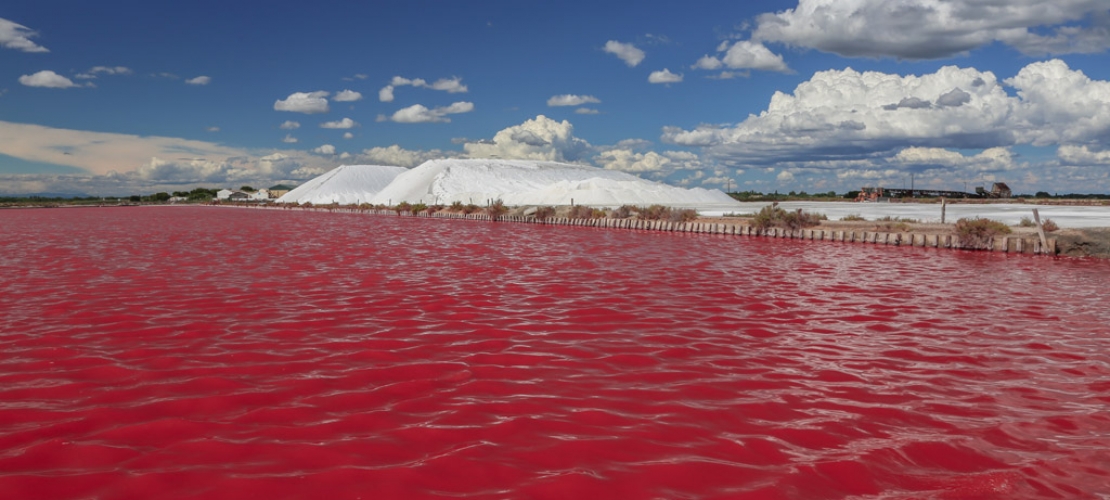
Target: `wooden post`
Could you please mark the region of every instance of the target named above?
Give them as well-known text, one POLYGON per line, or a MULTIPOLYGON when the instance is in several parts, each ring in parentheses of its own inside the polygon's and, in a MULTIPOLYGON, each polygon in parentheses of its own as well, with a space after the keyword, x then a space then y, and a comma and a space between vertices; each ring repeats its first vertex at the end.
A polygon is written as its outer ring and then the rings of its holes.
POLYGON ((1041 249, 1047 249, 1048 247, 1047 238, 1042 225, 1039 215, 1038 209, 1034 208, 1033 213, 1037 228, 1041 244, 1041 249))
POLYGON ((944 224, 946 219, 946 200, 943 196, 941 199, 941 223, 944 224))

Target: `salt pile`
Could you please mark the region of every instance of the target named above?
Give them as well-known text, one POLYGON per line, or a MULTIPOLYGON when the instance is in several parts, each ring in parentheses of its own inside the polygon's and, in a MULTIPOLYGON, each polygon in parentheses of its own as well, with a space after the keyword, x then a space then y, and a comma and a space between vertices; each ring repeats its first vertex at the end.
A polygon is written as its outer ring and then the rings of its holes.
POLYGON ((401 202, 433 204, 470 203, 482 205, 498 199, 511 206, 536 205, 567 205, 574 204, 600 206, 641 205, 657 204, 676 207, 717 206, 727 207, 738 206, 738 202, 719 190, 687 189, 650 181, 622 172, 585 166, 543 161, 470 159, 445 159, 429 161, 396 177, 393 182, 375 195, 370 202, 376 204, 395 204, 401 202))
POLYGON ((285 194, 276 200, 277 203, 299 203, 352 205, 366 202, 388 185, 399 175, 408 170, 402 167, 371 165, 343 165, 310 180, 285 194))

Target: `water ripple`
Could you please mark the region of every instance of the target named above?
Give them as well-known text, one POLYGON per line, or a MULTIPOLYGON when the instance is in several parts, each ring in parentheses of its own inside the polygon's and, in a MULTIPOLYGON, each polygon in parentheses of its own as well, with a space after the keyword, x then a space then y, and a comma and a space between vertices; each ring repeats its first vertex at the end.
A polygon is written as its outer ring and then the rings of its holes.
POLYGON ((11 498, 377 497, 552 498, 1094 498, 1110 491, 1110 313, 1106 306, 1110 263, 796 241, 333 214, 189 207, 165 208, 0 211, 0 492, 11 498))

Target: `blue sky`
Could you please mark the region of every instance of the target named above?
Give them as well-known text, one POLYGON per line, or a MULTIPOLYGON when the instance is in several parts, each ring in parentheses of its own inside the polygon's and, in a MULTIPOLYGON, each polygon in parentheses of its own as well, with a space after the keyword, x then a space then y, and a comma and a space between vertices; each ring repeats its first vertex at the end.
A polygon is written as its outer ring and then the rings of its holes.
POLYGON ((917 186, 953 189, 1003 180, 1020 192, 1110 192, 1110 10, 1105 1, 1084 0, 987 2, 971 0, 801 0, 770 2, 574 2, 444 1, 268 3, 264 6, 204 1, 164 5, 133 1, 84 2, 43 0, 0 7, 0 193, 52 193, 123 194, 192 187, 299 182, 346 162, 413 166, 435 157, 541 158, 620 170, 678 185, 788 191, 845 191, 865 185, 901 186, 912 172, 917 186))

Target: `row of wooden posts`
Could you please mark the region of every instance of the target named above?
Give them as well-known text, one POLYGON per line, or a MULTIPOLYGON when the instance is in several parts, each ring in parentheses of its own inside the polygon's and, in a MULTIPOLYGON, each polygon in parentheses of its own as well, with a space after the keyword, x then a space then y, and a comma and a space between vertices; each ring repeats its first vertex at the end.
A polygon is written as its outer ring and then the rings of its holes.
MULTIPOLYGON (((760 228, 745 224, 734 224, 699 222, 675 222, 659 220, 549 217, 542 219, 531 216, 500 216, 497 220, 502 222, 635 230, 776 238, 899 246, 954 249, 964 249, 957 235, 904 232, 860 231, 850 230, 760 228)), ((1056 240, 1035 237, 1003 236, 992 241, 990 247, 982 250, 1023 254, 1056 255, 1056 240)), ((458 219, 481 221, 491 221, 490 215, 479 213, 464 214, 448 212, 422 213, 398 212, 391 210, 336 207, 283 207, 287 209, 382 215, 398 215, 421 218, 458 219)))

